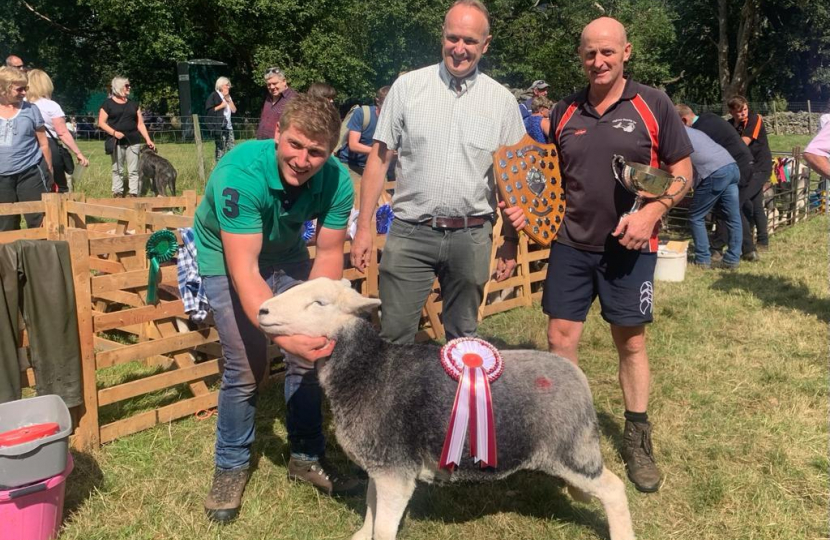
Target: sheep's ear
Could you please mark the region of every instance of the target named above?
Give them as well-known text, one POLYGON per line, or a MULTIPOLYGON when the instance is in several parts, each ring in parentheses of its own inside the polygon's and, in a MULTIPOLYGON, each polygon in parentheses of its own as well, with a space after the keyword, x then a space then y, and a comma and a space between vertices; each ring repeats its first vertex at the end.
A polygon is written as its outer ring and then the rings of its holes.
POLYGON ((368 298, 351 289, 342 298, 345 311, 355 314, 365 312, 369 312, 376 307, 380 306, 381 302, 379 299, 368 298))

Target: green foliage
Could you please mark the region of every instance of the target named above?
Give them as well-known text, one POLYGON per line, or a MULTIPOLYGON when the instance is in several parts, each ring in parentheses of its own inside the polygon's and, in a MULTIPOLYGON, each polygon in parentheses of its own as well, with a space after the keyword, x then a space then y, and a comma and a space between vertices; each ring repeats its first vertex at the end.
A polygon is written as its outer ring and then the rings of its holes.
MULTIPOLYGON (((207 57, 226 63, 240 115, 257 116, 263 94, 261 78, 266 66, 279 65, 288 75, 292 86, 302 91, 314 81, 326 81, 339 90, 339 101, 369 98, 378 87, 391 83, 400 71, 414 69, 439 61, 441 23, 448 4, 447 0, 314 0, 126 0, 25 0, 11 0, 0 14, 0 54, 18 53, 28 63, 45 69, 55 81, 57 99, 69 112, 82 113, 89 95, 107 88, 113 75, 128 76, 143 107, 159 112, 178 113, 176 62, 207 57)), ((582 27, 592 19, 607 14, 624 22, 634 51, 626 71, 645 83, 668 87, 669 92, 692 102, 720 102, 717 66, 717 3, 707 0, 490 0, 493 42, 481 65, 494 78, 514 88, 526 88, 533 79, 544 78, 552 85, 551 96, 559 98, 585 85, 576 52, 582 27)), ((762 17, 750 56, 751 100, 768 101, 773 94, 792 100, 830 98, 827 70, 830 47, 830 8, 825 0, 758 0, 762 17)), ((736 30, 744 0, 728 0, 732 36, 736 30)))

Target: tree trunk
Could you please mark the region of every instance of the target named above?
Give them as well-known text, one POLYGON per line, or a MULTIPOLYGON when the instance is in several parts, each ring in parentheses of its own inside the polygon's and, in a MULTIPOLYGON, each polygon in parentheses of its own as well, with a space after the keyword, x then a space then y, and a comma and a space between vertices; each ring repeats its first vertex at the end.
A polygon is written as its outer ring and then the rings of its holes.
POLYGON ((727 110, 727 100, 736 95, 746 95, 747 89, 750 79, 748 72, 750 47, 753 43, 757 32, 758 16, 758 0, 745 0, 740 13, 741 19, 738 28, 736 39, 736 51, 734 66, 730 68, 728 24, 729 20, 728 7, 728 0, 718 0, 719 41, 718 48, 719 79, 722 95, 722 101, 724 114, 727 110))

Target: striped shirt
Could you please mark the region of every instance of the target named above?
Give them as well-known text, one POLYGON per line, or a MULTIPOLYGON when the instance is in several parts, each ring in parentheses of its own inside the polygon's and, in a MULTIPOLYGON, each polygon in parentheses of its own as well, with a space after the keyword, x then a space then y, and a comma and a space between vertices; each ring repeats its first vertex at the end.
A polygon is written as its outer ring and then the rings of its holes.
POLYGON ((432 217, 482 216, 494 213, 496 202, 492 155, 500 146, 516 144, 524 135, 525 129, 514 97, 506 88, 478 70, 461 82, 461 91, 457 93, 453 86, 456 82, 442 62, 404 75, 394 83, 382 107, 374 138, 398 153, 399 166, 396 190, 392 203, 395 217, 408 221, 425 221, 432 217))

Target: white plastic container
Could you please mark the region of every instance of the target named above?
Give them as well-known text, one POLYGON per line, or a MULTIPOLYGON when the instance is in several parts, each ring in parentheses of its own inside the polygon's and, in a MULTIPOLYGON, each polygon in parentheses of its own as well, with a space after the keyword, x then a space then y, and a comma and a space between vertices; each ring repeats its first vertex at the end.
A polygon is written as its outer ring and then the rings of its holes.
POLYGON ((654 277, 655 281, 683 282, 687 264, 687 254, 686 250, 681 252, 677 251, 669 250, 664 246, 660 246, 657 255, 657 260, 654 277))

